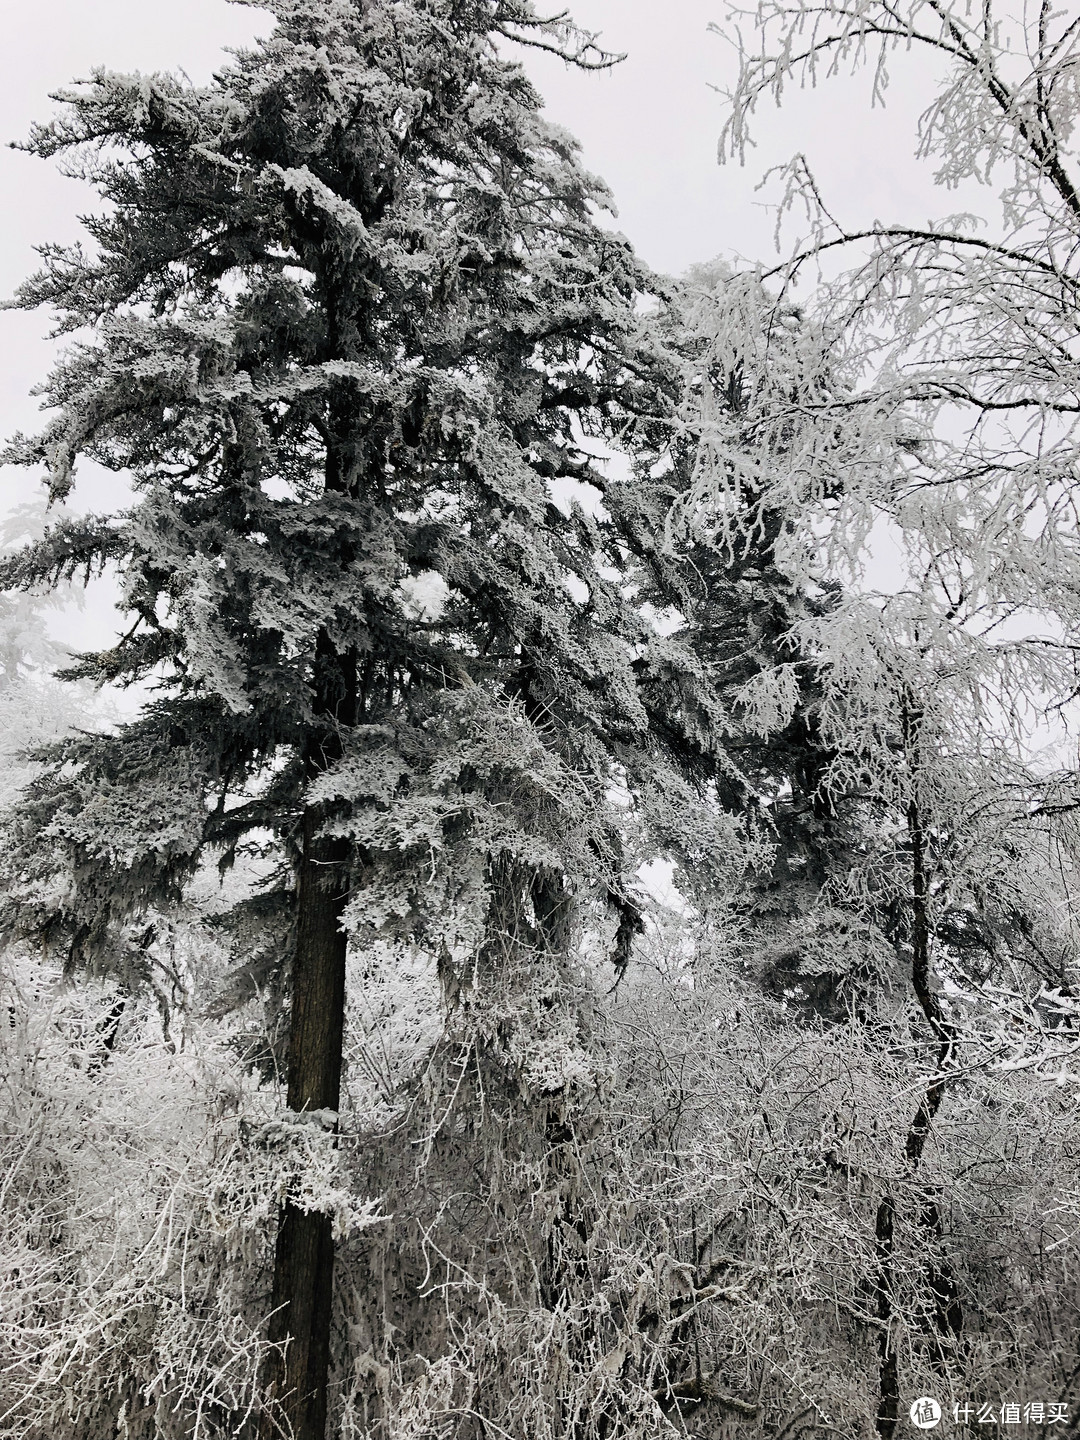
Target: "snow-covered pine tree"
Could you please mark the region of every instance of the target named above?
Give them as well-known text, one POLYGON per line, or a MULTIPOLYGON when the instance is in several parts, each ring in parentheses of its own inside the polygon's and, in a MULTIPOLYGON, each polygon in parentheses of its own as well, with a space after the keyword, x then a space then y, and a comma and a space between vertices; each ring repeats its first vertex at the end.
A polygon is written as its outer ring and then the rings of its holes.
MULTIPOLYGON (((706 667, 724 707, 722 751, 710 749, 717 807, 743 817, 773 853, 742 891, 740 905, 762 930, 761 980, 833 1018, 844 1014, 861 981, 845 971, 844 944, 834 946, 833 965, 809 957, 797 934, 809 912, 830 908, 825 896, 867 844, 873 824, 857 782, 834 779, 842 764, 858 764, 835 730, 825 733, 823 702, 831 667, 808 635, 840 606, 844 593, 837 569, 824 565, 800 511, 778 494, 779 478, 807 463, 794 427, 777 418, 778 398, 789 407, 815 403, 833 385, 823 334, 794 305, 773 298, 755 277, 736 274, 717 260, 669 285, 655 321, 665 345, 679 360, 682 382, 677 422, 664 415, 641 425, 633 459, 640 478, 628 537, 667 532, 670 546, 649 562, 642 598, 706 667), (706 492, 707 477, 718 471, 726 478, 723 495, 706 492)), ((876 461, 839 428, 817 437, 814 482, 827 506, 846 468, 876 461)))
MULTIPOLYGON (((564 500, 575 484, 603 483, 588 454, 589 436, 612 440, 677 387, 634 307, 648 280, 624 241, 595 223, 608 194, 578 166, 573 141, 540 117, 540 100, 505 46, 539 44, 586 66, 604 58, 564 20, 541 21, 528 0, 272 0, 273 33, 202 89, 174 77, 100 73, 61 96, 61 117, 35 131, 28 147, 92 181, 106 204, 87 224, 90 247, 50 248, 17 303, 50 308, 73 341, 43 391, 53 417, 41 437, 16 440, 6 458, 45 469, 52 498, 68 495, 80 455, 130 477, 131 503, 92 521, 62 520, 2 570, 9 589, 116 566, 132 625, 112 649, 82 658, 78 674, 121 684, 153 676, 157 698, 111 736, 80 736, 53 748, 20 813, 7 878, 17 926, 65 942, 74 961, 106 962, 116 929, 146 907, 170 904, 209 852, 223 859, 270 832, 282 845, 281 904, 292 912, 288 1105, 337 1123, 347 935, 407 935, 440 957, 451 993, 493 956, 492 927, 512 927, 566 957, 574 902, 590 888, 618 911, 617 953, 624 956, 635 926, 608 792, 664 788, 665 755, 679 767, 678 795, 720 717, 707 670, 677 640, 657 638, 635 608, 617 518, 620 487, 606 484, 599 514, 564 500)), ((331 1215, 286 1202, 276 1248, 271 1339, 289 1344, 271 1385, 297 1438, 322 1440, 326 1418, 333 1241, 331 1215)), ((700 850, 710 817, 678 817, 669 823, 700 850)))

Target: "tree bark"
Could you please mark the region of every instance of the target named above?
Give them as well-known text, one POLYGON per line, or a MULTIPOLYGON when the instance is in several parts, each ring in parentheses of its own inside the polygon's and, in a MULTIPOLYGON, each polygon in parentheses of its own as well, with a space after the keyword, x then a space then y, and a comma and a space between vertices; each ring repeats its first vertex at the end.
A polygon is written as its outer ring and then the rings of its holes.
MULTIPOLYGON (((303 818, 302 848, 297 880, 297 928, 292 980, 287 1105, 295 1112, 338 1111, 343 1044, 347 939, 340 923, 348 894, 352 846, 349 841, 319 835, 325 815, 319 807, 308 807, 303 818)), ((281 1208, 275 1251, 270 1340, 274 1345, 264 1387, 265 1402, 259 1430, 260 1440, 287 1434, 291 1440, 325 1440, 328 1405, 334 1254, 331 1216, 299 1208, 290 1197, 281 1208)), ((341 755, 340 726, 355 723, 356 657, 338 654, 324 631, 317 641, 314 685, 316 714, 326 721, 326 728, 312 740, 304 761, 309 780, 323 771, 341 755)))
POLYGON ((899 1416, 899 1386, 898 1361, 892 1324, 893 1318, 892 1292, 895 1207, 893 1197, 887 1194, 882 1198, 877 1211, 875 1233, 878 1271, 877 1286, 877 1315, 882 1324, 879 1340, 879 1401, 874 1427, 882 1440, 892 1440, 899 1416))
MULTIPOLYGON (((912 983, 919 1005, 937 1040, 936 1068, 927 1085, 905 1137, 905 1155, 911 1177, 915 1176, 944 1095, 957 1037, 930 985, 930 886, 926 852, 926 836, 919 796, 923 713, 910 695, 903 696, 900 720, 912 775, 912 789, 906 819, 912 859, 911 921, 912 983)), ((899 1381, 896 1339, 893 1333, 893 1283, 895 1200, 887 1193, 879 1205, 876 1222, 878 1318, 883 1322, 879 1354, 879 1402, 875 1428, 881 1440, 892 1440, 899 1417, 899 1381)), ((945 1359, 940 1336, 959 1334, 964 1319, 958 1290, 949 1266, 931 1261, 925 1273, 933 1300, 932 1320, 937 1334, 939 1358, 945 1359)), ((925 1207, 920 1220, 935 1241, 942 1238, 942 1223, 936 1202, 925 1207)))

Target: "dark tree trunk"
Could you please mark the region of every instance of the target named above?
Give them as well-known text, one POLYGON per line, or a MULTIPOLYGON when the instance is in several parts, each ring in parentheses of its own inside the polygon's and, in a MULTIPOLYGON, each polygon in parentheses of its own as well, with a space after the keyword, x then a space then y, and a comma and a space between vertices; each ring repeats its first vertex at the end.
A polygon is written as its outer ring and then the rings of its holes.
MULTIPOLYGON (((930 889, 926 849, 926 835, 919 800, 923 714, 912 696, 905 694, 901 708, 902 731, 914 781, 906 818, 912 858, 912 983, 918 1002, 937 1040, 936 1065, 905 1136, 905 1155, 911 1176, 915 1176, 944 1095, 957 1037, 930 985, 930 889)), ((895 1201, 887 1194, 879 1205, 876 1224, 878 1316, 883 1325, 880 1338, 879 1363, 880 1396, 875 1428, 882 1440, 892 1440, 899 1417, 899 1382, 896 1337, 892 1334, 895 1201)), ((960 1334, 964 1315, 955 1278, 946 1262, 930 1261, 925 1271, 931 1298, 931 1319, 937 1359, 944 1361, 943 1336, 960 1334)), ((935 1241, 941 1241, 943 1230, 939 1208, 933 1201, 923 1209, 921 1224, 935 1241)))
MULTIPOLYGON (((349 887, 351 843, 318 835, 325 816, 321 809, 309 807, 305 813, 297 885, 297 928, 292 980, 287 1104, 295 1112, 338 1111, 343 1043, 347 938, 340 925, 349 887)), ((298 1208, 289 1198, 281 1209, 275 1252, 270 1339, 279 1349, 273 1352, 264 1390, 268 1401, 260 1428, 260 1440, 284 1433, 294 1440, 324 1440, 327 1420, 334 1254, 331 1216, 298 1208)), ((355 657, 338 655, 324 631, 317 644, 314 688, 317 713, 328 725, 310 744, 304 762, 309 779, 320 773, 342 753, 338 726, 354 723, 356 706, 355 657)))
MULTIPOLYGON (((340 927, 348 859, 346 842, 317 840, 307 832, 299 877, 298 924, 290 1033, 288 1104, 293 1111, 338 1110, 344 1015, 346 938, 340 927)), ((272 1397, 279 1401, 296 1440, 325 1440, 334 1253, 331 1216, 318 1212, 306 1212, 288 1200, 282 1208, 276 1244, 270 1340, 287 1346, 283 1362, 276 1363, 272 1384, 272 1397)), ((310 816, 305 818, 305 832, 315 827, 310 816)))
POLYGON ((879 1336, 879 1401, 875 1424, 880 1440, 892 1440, 899 1416, 899 1386, 898 1361, 892 1325, 893 1315, 892 1299, 895 1202, 891 1195, 885 1195, 879 1205, 876 1218, 875 1233, 878 1271, 877 1286, 877 1314, 882 1327, 879 1336))

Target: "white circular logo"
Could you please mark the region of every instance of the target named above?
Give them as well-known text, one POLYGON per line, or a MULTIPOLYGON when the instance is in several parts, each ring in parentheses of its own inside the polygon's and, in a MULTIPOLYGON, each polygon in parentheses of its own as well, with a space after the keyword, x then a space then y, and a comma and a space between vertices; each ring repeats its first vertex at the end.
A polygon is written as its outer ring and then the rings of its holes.
POLYGON ((940 1404, 932 1397, 924 1396, 915 1400, 911 1406, 909 1412, 912 1423, 918 1428, 924 1430, 932 1429, 938 1425, 942 1417, 942 1410, 940 1404))

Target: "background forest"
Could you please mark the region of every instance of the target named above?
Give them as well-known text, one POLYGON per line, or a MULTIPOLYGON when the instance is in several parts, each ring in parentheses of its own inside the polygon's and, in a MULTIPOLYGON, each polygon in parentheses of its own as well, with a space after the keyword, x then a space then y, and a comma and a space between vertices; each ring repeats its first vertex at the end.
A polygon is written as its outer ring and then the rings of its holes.
POLYGON ((523 0, 265 0, 274 24, 209 82, 101 70, 67 90, 25 147, 97 189, 81 245, 48 244, 14 300, 62 338, 37 434, 14 436, 1 458, 43 479, 46 502, 10 514, 0 564, 0 926, 0 1436, 21 1440, 641 1440, 659 1436, 894 1437, 918 1396, 936 1397, 945 1429, 1074 1436, 1080 1426, 1080 792, 1073 736, 1080 644, 1080 189, 1080 20, 1050 6, 968 8, 959 0, 769 0, 715 17, 739 57, 720 159, 744 160, 763 106, 860 68, 884 101, 895 57, 924 57, 935 90, 911 143, 946 190, 979 182, 994 214, 843 227, 802 155, 772 178, 782 259, 656 275, 613 226, 611 195, 549 118, 522 62, 537 50, 589 71, 616 63, 597 38, 523 0), (102 575, 118 584, 123 630, 75 656, 52 641, 47 611, 102 575), (75 507, 82 462, 116 474, 115 506, 100 515, 75 507))

